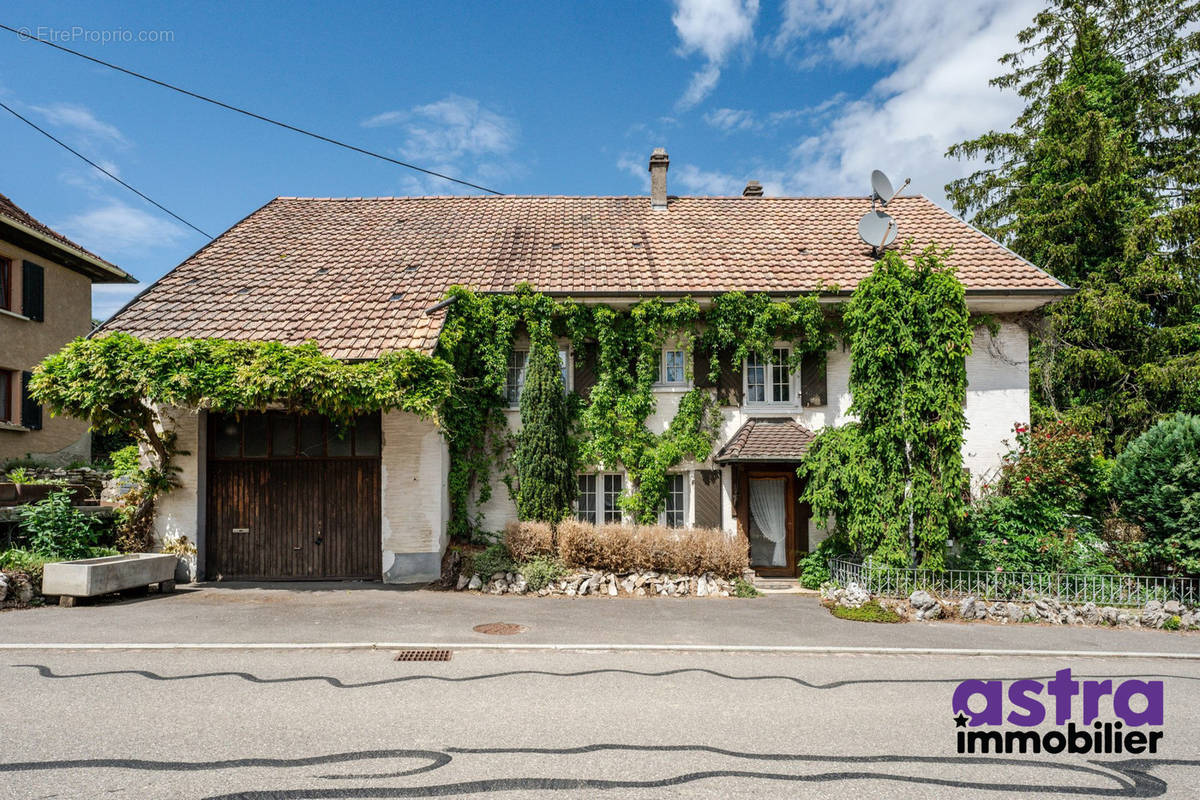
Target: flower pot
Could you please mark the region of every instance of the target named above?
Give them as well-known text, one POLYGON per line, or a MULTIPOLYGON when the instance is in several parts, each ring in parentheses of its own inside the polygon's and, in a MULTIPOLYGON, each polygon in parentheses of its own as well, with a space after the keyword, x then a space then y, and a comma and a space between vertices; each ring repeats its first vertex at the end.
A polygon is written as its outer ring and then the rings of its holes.
POLYGON ((24 483, 20 484, 15 484, 17 499, 17 504, 29 504, 38 502, 44 499, 53 492, 59 490, 60 487, 50 484, 33 484, 24 483))

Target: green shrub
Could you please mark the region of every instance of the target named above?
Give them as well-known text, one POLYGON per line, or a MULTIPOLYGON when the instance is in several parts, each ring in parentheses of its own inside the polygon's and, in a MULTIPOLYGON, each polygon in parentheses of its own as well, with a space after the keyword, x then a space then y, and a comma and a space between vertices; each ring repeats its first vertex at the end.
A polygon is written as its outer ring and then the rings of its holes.
POLYGON ((136 475, 140 468, 140 450, 136 444, 132 444, 111 453, 112 474, 116 477, 124 477, 136 475))
POLYGON ((1094 437, 1061 422, 1052 422, 1034 431, 1023 425, 1016 425, 1016 447, 1005 456, 997 478, 981 486, 980 496, 968 513, 957 567, 982 570, 1088 573, 1101 574, 1115 571, 1103 553, 1100 518, 1105 514, 1105 485, 1109 468, 1094 437))
POLYGON ((875 601, 870 601, 857 608, 852 608, 836 605, 831 608, 831 613, 838 618, 848 620, 881 623, 894 623, 901 622, 902 618, 893 610, 884 608, 875 601))
POLYGON ((803 588, 813 590, 819 589, 822 584, 830 580, 830 575, 827 562, 831 558, 847 555, 846 548, 841 545, 835 535, 831 535, 819 543, 816 549, 799 560, 799 582, 803 588))
POLYGON ((472 571, 480 576, 481 580, 486 581, 495 573, 512 571, 513 563, 506 546, 499 542, 494 542, 485 549, 474 554, 472 558, 472 571))
POLYGON ((65 491, 58 491, 51 494, 39 502, 21 507, 20 526, 29 536, 30 549, 52 560, 68 560, 88 557, 91 551, 98 543, 96 528, 92 519, 71 506, 71 494, 65 491))
POLYGON ((40 594, 44 563, 55 560, 28 549, 14 548, 0 552, 0 571, 13 573, 17 572, 27 574, 36 592, 40 594))
POLYGON ((566 575, 567 569, 559 559, 548 556, 538 556, 516 565, 515 570, 524 576, 530 590, 537 591, 566 575))
POLYGON ((1141 527, 1145 534, 1144 551, 1152 571, 1200 573, 1200 416, 1180 413, 1160 422, 1133 441, 1117 458, 1112 472, 1111 489, 1123 517, 1141 527))
POLYGON ((517 447, 513 458, 517 481, 516 506, 520 519, 556 523, 568 514, 576 491, 575 452, 571 437, 571 417, 561 371, 557 347, 549 329, 549 320, 531 326, 532 347, 529 353, 525 380, 520 399, 521 430, 517 437, 517 447))
POLYGON ((740 598, 753 598, 762 596, 764 594, 751 583, 740 576, 736 576, 733 581, 733 595, 740 598))
POLYGON ((1181 617, 1178 615, 1174 615, 1163 621, 1163 629, 1171 631, 1178 631, 1181 627, 1181 617))

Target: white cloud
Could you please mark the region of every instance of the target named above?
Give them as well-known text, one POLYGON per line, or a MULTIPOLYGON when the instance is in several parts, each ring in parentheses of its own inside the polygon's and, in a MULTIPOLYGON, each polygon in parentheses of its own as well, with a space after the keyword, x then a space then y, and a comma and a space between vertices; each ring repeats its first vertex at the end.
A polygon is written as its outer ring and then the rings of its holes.
MULTIPOLYGON (((364 128, 397 128, 401 137, 396 149, 402 157, 424 168, 482 185, 491 186, 521 172, 521 166, 509 158, 519 138, 519 127, 515 120, 484 106, 476 99, 451 94, 438 101, 404 110, 390 110, 376 114, 362 121, 364 128)), ((417 195, 440 194, 474 194, 477 190, 430 176, 415 173, 401 177, 399 184, 400 192, 417 195)))
POLYGON ((368 118, 361 123, 367 127, 400 126, 404 137, 399 147, 401 152, 409 158, 438 159, 455 159, 463 156, 500 155, 509 153, 514 147, 519 130, 514 120, 484 107, 475 99, 452 94, 433 103, 418 106, 406 111, 387 111, 368 118))
POLYGON ((81 105, 66 103, 57 103, 47 106, 32 106, 31 108, 54 126, 70 128, 86 141, 127 146, 128 141, 118 128, 97 118, 90 110, 81 105))
POLYGON ((93 284, 92 291, 92 317, 99 320, 106 320, 114 314, 130 300, 145 288, 145 284, 140 283, 134 284, 93 284))
POLYGON ((709 125, 724 131, 744 130, 752 127, 755 121, 753 112, 743 109, 719 108, 705 114, 704 119, 709 125))
POLYGON ((621 170, 629 174, 636 179, 643 193, 648 193, 650 190, 650 179, 648 167, 648 159, 644 159, 640 160, 636 157, 630 154, 625 154, 620 157, 617 162, 617 167, 621 170))
POLYGON ((125 204, 117 200, 109 199, 102 205, 56 223, 51 226, 61 231, 84 247, 95 252, 118 254, 139 253, 157 247, 173 245, 189 234, 185 228, 156 214, 125 204))
POLYGON ((691 164, 684 164, 671 172, 675 173, 669 176, 682 185, 688 194, 703 195, 739 195, 746 182, 727 173, 703 170, 691 164))
POLYGON ((870 169, 882 168, 898 186, 905 176, 914 178, 910 191, 944 203, 943 184, 977 167, 943 157, 949 145, 992 129, 1006 129, 1022 108, 1021 98, 988 85, 988 81, 1002 70, 996 59, 1017 47, 1016 35, 1042 6, 1039 0, 981 0, 969 4, 892 0, 787 0, 782 28, 773 41, 776 52, 785 53, 802 68, 817 61, 845 66, 888 65, 893 69, 860 98, 840 100, 833 108, 829 125, 822 131, 794 147, 786 166, 764 177, 764 185, 791 194, 867 194, 870 169))
POLYGON ((752 44, 754 24, 758 14, 758 0, 675 0, 676 9, 671 19, 680 40, 679 53, 685 57, 700 53, 707 62, 693 77, 677 105, 682 111, 692 107, 709 95, 718 83, 722 68, 732 53, 739 48, 752 44))

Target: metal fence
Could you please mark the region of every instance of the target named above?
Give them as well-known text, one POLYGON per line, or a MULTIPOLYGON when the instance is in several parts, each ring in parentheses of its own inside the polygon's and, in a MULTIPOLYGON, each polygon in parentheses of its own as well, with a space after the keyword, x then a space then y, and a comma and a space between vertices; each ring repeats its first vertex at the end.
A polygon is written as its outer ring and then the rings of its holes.
POLYGON ((1200 583, 1197 579, 1168 577, 1021 572, 993 572, 969 570, 940 570, 890 567, 841 559, 831 559, 828 563, 832 581, 843 586, 854 582, 876 595, 888 597, 906 597, 919 588, 942 597, 974 597, 991 601, 1026 601, 1049 597, 1068 603, 1092 602, 1098 605, 1140 606, 1151 600, 1176 600, 1190 606, 1200 602, 1200 583))

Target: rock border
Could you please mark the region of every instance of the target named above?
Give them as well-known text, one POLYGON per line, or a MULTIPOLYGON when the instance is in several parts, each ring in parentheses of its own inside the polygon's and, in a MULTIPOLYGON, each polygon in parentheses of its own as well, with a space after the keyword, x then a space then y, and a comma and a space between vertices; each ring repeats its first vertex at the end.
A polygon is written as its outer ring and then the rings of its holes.
POLYGON ((1174 631, 1200 630, 1200 607, 1189 608, 1177 601, 1148 601, 1142 608, 1130 607, 1098 606, 1094 603, 1068 604, 1053 598, 1042 598, 1024 602, 982 600, 969 595, 956 601, 937 597, 924 590, 914 591, 906 600, 874 596, 859 584, 851 582, 845 588, 826 583, 820 590, 821 602, 852 608, 874 601, 900 615, 903 620, 928 621, 940 619, 988 622, 1003 624, 1038 623, 1056 625, 1162 629, 1174 631))
POLYGON ((460 574, 454 587, 457 592, 466 590, 495 595, 510 594, 537 596, 606 596, 731 597, 734 591, 733 581, 710 573, 694 576, 679 575, 650 571, 623 573, 581 570, 576 571, 537 590, 531 590, 526 577, 518 572, 496 572, 485 581, 478 573, 470 576, 460 574))

